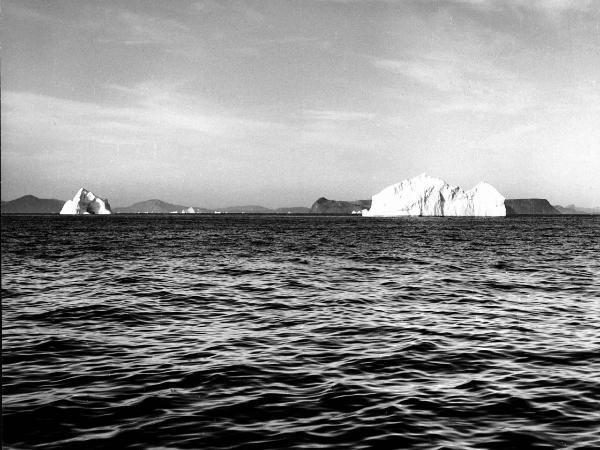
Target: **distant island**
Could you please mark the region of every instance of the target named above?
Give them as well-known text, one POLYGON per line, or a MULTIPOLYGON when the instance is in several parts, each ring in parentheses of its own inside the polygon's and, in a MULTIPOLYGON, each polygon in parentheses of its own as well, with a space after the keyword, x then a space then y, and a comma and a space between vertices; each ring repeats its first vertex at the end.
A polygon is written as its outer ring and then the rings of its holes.
MULTIPOLYGON (((311 208, 301 206, 272 208, 268 208, 258 205, 248 205, 230 206, 213 209, 195 206, 187 206, 167 202, 157 199, 152 199, 135 203, 126 207, 115 207, 111 209, 113 214, 307 214, 311 213, 311 208)), ((31 195, 26 195, 10 201, 1 201, 0 206, 0 214, 60 214, 66 205, 68 214, 93 214, 97 204, 102 200, 104 205, 108 204, 107 200, 96 196, 86 189, 82 188, 76 193, 74 198, 66 202, 58 199, 44 199, 31 195), (94 195, 94 201, 86 200, 88 194, 94 195), (81 207, 77 205, 82 202, 86 204, 81 207)))
POLYGON ((113 213, 138 214, 142 213, 155 214, 176 214, 207 214, 232 213, 239 214, 303 214, 308 213, 311 209, 304 207, 295 207, 271 209, 257 205, 233 206, 215 209, 211 209, 197 206, 187 206, 165 202, 157 199, 152 199, 145 201, 136 203, 127 207, 117 207, 113 209, 113 213))
POLYGON ((450 185, 440 179, 423 174, 412 179, 401 182, 386 188, 369 200, 333 200, 321 197, 314 202, 310 208, 302 206, 273 208, 268 208, 258 205, 231 206, 213 209, 202 207, 170 203, 157 199, 152 199, 135 203, 129 206, 111 208, 107 199, 100 198, 84 188, 79 189, 72 200, 44 199, 29 194, 10 201, 2 201, 0 205, 0 214, 60 214, 118 214, 292 214, 384 216, 415 215, 445 216, 449 215, 462 216, 476 215, 489 216, 555 215, 566 214, 573 215, 600 214, 600 207, 590 208, 571 206, 552 205, 546 198, 505 199, 492 186, 482 182, 470 191, 464 191, 458 187, 450 185))
MULTIPOLYGON (((370 208, 371 200, 345 201, 331 200, 321 197, 313 203, 312 207, 283 207, 272 209, 255 205, 227 207, 213 209, 198 207, 189 207, 174 204, 155 199, 139 202, 127 207, 113 207, 113 213, 120 214, 192 214, 302 214, 325 215, 350 215, 360 210, 370 208)), ((507 216, 522 215, 589 215, 600 214, 600 207, 592 208, 586 208, 569 205, 565 207, 558 205, 552 205, 545 199, 506 199, 507 216)), ((0 214, 59 214, 65 202, 57 199, 44 199, 31 195, 27 195, 13 200, 0 202, 0 214)))
POLYGON ((127 213, 131 214, 140 213, 151 213, 149 214, 166 213, 209 213, 213 211, 203 208, 193 207, 176 204, 168 203, 158 199, 152 199, 135 203, 133 205, 126 207, 115 207, 113 210, 114 213, 127 213))
POLYGON ((333 200, 329 200, 323 197, 322 197, 315 201, 309 211, 312 214, 356 214, 361 213, 362 210, 371 208, 371 200, 341 201, 333 200))
POLYGON ((558 215, 562 213, 555 207, 550 204, 548 200, 544 199, 506 199, 504 203, 506 208, 506 216, 515 215, 558 215))
POLYGON ((51 199, 42 199, 32 195, 26 195, 14 200, 8 201, 2 201, 0 204, 0 212, 3 214, 58 214, 61 210, 65 200, 51 199))

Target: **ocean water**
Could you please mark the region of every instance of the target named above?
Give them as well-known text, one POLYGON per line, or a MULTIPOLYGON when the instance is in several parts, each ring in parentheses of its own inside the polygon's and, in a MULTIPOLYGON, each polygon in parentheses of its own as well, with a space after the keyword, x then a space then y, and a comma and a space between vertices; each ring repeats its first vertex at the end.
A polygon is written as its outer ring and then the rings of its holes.
POLYGON ((421 448, 425 449, 600 448, 600 217, 425 218, 371 219, 356 217, 258 216, 145 216, 68 217, 52 216, 2 217, 2 439, 4 448, 305 448, 421 448))

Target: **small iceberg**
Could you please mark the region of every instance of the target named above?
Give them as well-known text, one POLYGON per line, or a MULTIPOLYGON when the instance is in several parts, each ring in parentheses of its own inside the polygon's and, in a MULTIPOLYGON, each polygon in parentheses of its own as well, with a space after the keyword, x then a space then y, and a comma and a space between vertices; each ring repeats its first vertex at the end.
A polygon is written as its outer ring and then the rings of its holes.
POLYGON ((60 214, 74 215, 85 214, 112 214, 111 208, 107 199, 103 199, 84 188, 80 188, 71 200, 67 200, 61 209, 60 214))

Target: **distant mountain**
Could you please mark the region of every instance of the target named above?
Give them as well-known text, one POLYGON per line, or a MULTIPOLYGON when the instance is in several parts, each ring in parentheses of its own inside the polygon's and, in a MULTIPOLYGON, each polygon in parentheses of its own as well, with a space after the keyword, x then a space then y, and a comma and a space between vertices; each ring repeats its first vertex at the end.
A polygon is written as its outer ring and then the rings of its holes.
POLYGON ((139 202, 127 207, 117 207, 112 210, 116 213, 163 213, 180 212, 189 208, 186 206, 168 203, 157 199, 152 199, 145 201, 139 202))
POLYGON ((243 206, 237 206, 227 207, 219 210, 220 212, 227 213, 274 213, 274 210, 257 205, 245 205, 243 206))
POLYGON ((330 200, 322 197, 315 201, 309 211, 311 214, 350 214, 356 211, 360 211, 364 209, 369 209, 371 206, 371 200, 342 201, 330 200))
POLYGON ((310 208, 306 207, 280 207, 282 208, 277 208, 276 207, 275 212, 279 214, 306 214, 310 212, 310 208))
POLYGON ((26 195, 14 200, 1 202, 1 214, 58 214, 61 210, 62 207, 65 202, 61 200, 53 199, 42 199, 32 195, 26 195))
POLYGON ((310 208, 299 207, 271 209, 256 205, 247 205, 227 207, 223 208, 211 209, 199 207, 190 207, 178 204, 174 204, 155 199, 139 202, 127 207, 117 207, 112 210, 116 213, 201 213, 207 214, 216 213, 245 213, 254 214, 295 213, 307 213, 310 208))
MULTIPOLYGON (((302 207, 283 207, 272 209, 257 205, 248 205, 228 207, 215 210, 201 207, 190 207, 178 204, 169 203, 158 199, 153 199, 136 203, 130 206, 113 208, 113 213, 198 213, 211 214, 216 212, 225 213, 274 214, 346 214, 371 208, 371 200, 342 201, 330 200, 322 197, 313 203, 312 208, 302 207)), ((568 214, 600 214, 600 207, 592 208, 577 207, 571 204, 564 207, 559 205, 552 205, 545 199, 505 199, 506 215, 545 215, 568 214)), ((32 195, 26 195, 14 200, 1 202, 0 209, 1 214, 58 214, 65 203, 64 201, 56 199, 42 199, 32 195)))
POLYGON ((506 216, 517 215, 555 215, 562 214, 545 199, 505 199, 504 203, 506 210, 506 216))
POLYGON ((555 208, 562 214, 600 214, 600 207, 590 208, 580 207, 576 207, 573 203, 565 207, 558 205, 554 205, 554 209, 555 208))

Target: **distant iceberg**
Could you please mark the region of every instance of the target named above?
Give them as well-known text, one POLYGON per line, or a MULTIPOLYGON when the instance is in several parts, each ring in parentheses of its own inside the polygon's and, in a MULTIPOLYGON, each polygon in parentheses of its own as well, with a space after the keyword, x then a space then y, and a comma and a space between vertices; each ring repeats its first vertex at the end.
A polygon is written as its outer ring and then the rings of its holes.
POLYGON ((103 199, 94 195, 91 191, 86 190, 85 188, 80 188, 71 200, 67 200, 61 209, 60 214, 112 214, 112 211, 107 199, 103 199))
POLYGON ((494 187, 487 183, 481 182, 472 189, 464 192, 459 186, 453 186, 438 178, 432 177, 425 173, 411 179, 389 186, 373 196, 371 208, 362 211, 362 215, 366 217, 421 216, 506 216, 506 209, 504 204, 505 198, 494 187))

